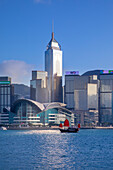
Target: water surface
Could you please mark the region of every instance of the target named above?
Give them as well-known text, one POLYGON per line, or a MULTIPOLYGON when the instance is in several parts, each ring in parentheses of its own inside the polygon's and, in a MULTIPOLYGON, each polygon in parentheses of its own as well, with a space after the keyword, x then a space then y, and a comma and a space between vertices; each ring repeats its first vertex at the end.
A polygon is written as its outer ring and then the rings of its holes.
POLYGON ((113 130, 100 130, 92 129, 90 130, 80 130, 79 133, 62 133, 58 130, 52 130, 54 131, 48 130, 49 131, 43 130, 17 130, 19 131, 14 130, 0 131, 0 170, 14 170, 19 169, 23 170, 23 169, 27 170, 36 169, 87 169, 113 169, 113 130))

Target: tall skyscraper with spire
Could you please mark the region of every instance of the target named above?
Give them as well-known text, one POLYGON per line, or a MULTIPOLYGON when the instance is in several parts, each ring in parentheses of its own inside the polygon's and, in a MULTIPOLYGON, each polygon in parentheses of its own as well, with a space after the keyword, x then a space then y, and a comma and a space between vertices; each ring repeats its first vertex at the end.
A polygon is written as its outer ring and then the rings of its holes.
POLYGON ((54 36, 54 32, 52 32, 52 37, 50 41, 47 46, 47 50, 45 52, 45 71, 48 72, 48 78, 47 82, 48 86, 48 101, 51 102, 61 102, 62 100, 62 53, 60 44, 55 40, 54 36))

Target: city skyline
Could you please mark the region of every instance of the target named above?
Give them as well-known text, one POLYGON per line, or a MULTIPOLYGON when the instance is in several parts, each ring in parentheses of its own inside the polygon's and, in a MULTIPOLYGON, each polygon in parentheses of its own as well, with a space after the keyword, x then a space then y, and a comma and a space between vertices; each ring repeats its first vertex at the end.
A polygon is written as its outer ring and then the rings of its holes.
POLYGON ((62 0, 54 1, 50 0, 46 1, 39 0, 17 1, 11 0, 10 2, 6 0, 0 0, 0 16, 1 20, 0 37, 0 70, 1 76, 5 74, 12 77, 12 81, 27 84, 31 77, 31 70, 44 70, 44 53, 47 44, 51 37, 52 29, 52 20, 54 20, 54 25, 55 39, 61 44, 63 53, 63 72, 72 70, 79 71, 81 74, 89 70, 100 69, 100 70, 113 69, 112 63, 113 57, 113 52, 112 48, 113 44, 113 31, 112 33, 113 25, 112 21, 113 13, 113 4, 112 0, 107 1, 103 0, 95 1, 86 0, 76 1, 72 0, 71 2, 62 0), (23 74, 22 76, 21 70, 23 70, 23 74))

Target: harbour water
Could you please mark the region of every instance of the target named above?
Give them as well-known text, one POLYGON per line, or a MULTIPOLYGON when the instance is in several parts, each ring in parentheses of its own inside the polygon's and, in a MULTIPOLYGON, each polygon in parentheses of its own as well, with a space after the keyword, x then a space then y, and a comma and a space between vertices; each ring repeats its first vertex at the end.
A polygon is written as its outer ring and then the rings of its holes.
POLYGON ((88 129, 86 130, 81 130, 77 133, 62 133, 58 130, 52 130, 54 131, 48 130, 14 130, 0 131, 0 170, 17 170, 15 169, 23 170, 42 169, 40 170, 47 169, 86 169, 90 170, 93 169, 113 169, 113 130, 107 129, 88 129))

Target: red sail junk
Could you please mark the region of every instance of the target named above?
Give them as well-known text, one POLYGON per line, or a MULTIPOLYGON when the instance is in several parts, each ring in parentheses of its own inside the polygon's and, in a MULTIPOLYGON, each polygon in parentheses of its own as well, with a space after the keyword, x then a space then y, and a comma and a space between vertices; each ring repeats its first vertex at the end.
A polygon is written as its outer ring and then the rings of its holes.
POLYGON ((67 118, 64 122, 64 126, 70 127, 69 126, 69 122, 67 118))
POLYGON ((59 126, 60 127, 62 128, 63 126, 61 122, 59 126))
POLYGON ((78 128, 81 128, 80 125, 81 124, 78 124, 78 128))

